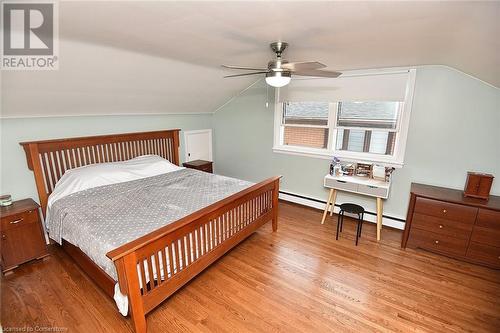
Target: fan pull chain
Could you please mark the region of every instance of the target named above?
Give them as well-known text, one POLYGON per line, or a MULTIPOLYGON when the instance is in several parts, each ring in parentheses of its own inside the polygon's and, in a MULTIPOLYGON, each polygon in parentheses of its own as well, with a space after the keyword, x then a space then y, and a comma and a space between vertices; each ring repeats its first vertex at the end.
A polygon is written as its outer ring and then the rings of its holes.
POLYGON ((269 88, 269 85, 266 84, 266 101, 265 105, 267 109, 269 106, 269 96, 268 92, 269 88))

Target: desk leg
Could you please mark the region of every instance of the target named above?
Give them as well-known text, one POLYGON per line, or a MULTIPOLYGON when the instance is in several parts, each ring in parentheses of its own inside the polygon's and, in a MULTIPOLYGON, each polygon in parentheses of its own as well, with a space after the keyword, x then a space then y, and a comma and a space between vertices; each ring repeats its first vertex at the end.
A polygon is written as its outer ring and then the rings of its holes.
POLYGON ((333 196, 334 190, 332 189, 331 188, 329 194, 328 198, 322 219, 321 224, 324 224, 328 211, 330 204, 331 201, 333 196))
POLYGON ((331 207, 330 216, 334 215, 333 214, 336 200, 337 193, 337 191, 335 188, 333 191, 333 195, 331 201, 331 207))
POLYGON ((380 241, 381 237, 382 222, 383 210, 383 203, 382 198, 377 198, 377 241, 380 241))

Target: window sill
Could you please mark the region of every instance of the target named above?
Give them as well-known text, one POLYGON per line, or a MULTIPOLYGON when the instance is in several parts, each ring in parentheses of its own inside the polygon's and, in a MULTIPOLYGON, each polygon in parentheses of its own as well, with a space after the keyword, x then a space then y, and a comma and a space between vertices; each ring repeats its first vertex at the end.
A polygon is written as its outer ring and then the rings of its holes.
POLYGON ((376 158, 359 156, 354 156, 349 152, 343 152, 338 151, 336 152, 324 149, 318 149, 302 147, 278 146, 274 146, 273 149, 274 153, 286 154, 298 156, 310 157, 320 159, 331 160, 335 156, 346 162, 376 163, 387 167, 402 168, 404 164, 403 162, 395 161, 395 158, 388 159, 380 158, 376 158))

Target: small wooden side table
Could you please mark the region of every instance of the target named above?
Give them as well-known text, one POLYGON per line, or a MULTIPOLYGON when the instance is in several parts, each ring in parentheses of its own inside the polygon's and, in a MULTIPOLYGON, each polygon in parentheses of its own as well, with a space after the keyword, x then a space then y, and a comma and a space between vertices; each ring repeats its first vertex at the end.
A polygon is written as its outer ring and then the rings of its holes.
POLYGON ((1 232, 0 247, 2 272, 5 273, 19 266, 19 265, 34 259, 40 259, 48 255, 47 246, 39 213, 39 205, 31 199, 25 199, 13 202, 11 206, 0 207, 0 234, 1 232))
POLYGON ((192 161, 183 163, 183 167, 190 168, 210 173, 213 173, 213 162, 209 161, 201 160, 194 160, 192 161))

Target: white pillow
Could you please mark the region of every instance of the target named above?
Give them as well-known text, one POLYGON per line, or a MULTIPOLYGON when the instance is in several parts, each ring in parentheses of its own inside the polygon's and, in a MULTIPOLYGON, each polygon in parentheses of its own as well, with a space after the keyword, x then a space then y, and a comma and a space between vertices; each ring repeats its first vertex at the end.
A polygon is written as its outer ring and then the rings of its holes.
POLYGON ((145 178, 183 169, 183 168, 175 165, 160 156, 154 155, 144 155, 126 161, 95 164, 72 169, 65 172, 56 185, 48 200, 48 208, 57 200, 71 194, 91 188, 135 180, 141 178, 145 178))

